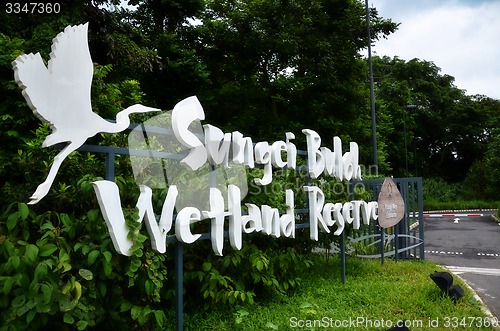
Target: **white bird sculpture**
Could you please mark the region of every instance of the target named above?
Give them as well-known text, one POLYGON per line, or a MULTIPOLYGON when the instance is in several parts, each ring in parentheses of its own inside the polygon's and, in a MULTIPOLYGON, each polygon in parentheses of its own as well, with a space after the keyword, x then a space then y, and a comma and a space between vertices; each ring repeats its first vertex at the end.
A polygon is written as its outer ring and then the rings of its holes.
POLYGON ((47 194, 53 182, 61 164, 68 155, 84 144, 87 139, 99 133, 116 133, 127 129, 130 124, 130 120, 128 116, 132 113, 141 113, 160 110, 137 104, 129 107, 117 114, 115 123, 107 121, 92 111, 91 104, 91 86, 93 74, 93 63, 90 55, 87 38, 88 28, 88 23, 81 25, 67 27, 53 39, 52 50, 47 67, 39 53, 18 56, 12 63, 16 81, 22 89, 22 93, 34 114, 41 120, 49 123, 53 131, 44 141, 41 146, 45 147, 64 142, 68 143, 55 158, 45 181, 40 184, 30 199, 29 204, 36 204, 47 194))

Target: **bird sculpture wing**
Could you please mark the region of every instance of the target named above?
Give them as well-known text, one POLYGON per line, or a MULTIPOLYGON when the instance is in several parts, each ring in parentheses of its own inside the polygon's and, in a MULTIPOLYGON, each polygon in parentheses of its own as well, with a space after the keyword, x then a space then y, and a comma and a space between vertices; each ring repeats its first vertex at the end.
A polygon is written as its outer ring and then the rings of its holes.
MULTIPOLYGON (((90 94, 93 71, 93 65, 90 55, 87 39, 88 24, 67 27, 53 39, 52 50, 47 67, 39 53, 19 56, 13 63, 16 81, 22 89, 22 93, 35 115, 43 121, 49 122, 54 131, 64 128, 66 132, 84 124, 85 120, 93 115, 97 116, 92 111, 90 101, 90 94)), ((68 140, 61 137, 54 137, 53 141, 47 145, 68 140)), ((51 136, 57 136, 56 132, 51 136)))

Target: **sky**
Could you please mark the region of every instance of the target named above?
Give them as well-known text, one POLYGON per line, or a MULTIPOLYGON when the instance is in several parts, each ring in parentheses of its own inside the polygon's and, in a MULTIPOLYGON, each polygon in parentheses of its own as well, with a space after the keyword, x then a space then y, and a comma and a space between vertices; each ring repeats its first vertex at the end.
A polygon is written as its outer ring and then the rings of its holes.
POLYGON ((466 91, 468 95, 482 94, 495 99, 500 99, 500 0, 368 0, 369 6, 377 8, 379 16, 401 23, 397 31, 389 36, 387 40, 381 39, 373 43, 372 54, 380 56, 397 56, 402 59, 409 60, 416 58, 432 62, 441 69, 440 75, 446 74, 455 77, 455 86, 466 91))

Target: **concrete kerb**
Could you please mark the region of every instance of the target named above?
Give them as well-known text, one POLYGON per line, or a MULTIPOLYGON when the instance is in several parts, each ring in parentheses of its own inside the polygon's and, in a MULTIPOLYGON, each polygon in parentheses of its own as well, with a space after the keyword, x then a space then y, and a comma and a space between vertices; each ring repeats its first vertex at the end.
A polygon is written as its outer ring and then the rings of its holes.
MULTIPOLYGON (((493 318, 497 318, 491 311, 490 309, 479 296, 475 290, 469 285, 465 279, 449 270, 445 265, 441 265, 441 267, 451 273, 456 277, 464 284, 474 297, 480 304, 481 309, 488 317, 493 318)), ((436 214, 441 213, 445 213, 447 214, 460 212, 458 213, 477 211, 477 210, 447 210, 443 211, 430 211, 424 213, 431 213, 436 214)), ((496 222, 500 225, 500 221, 493 213, 490 218, 496 222)), ((492 330, 496 331, 500 331, 500 327, 493 327, 492 330)), ((484 209, 480 211, 496 211, 496 209, 484 209)), ((418 222, 411 225, 414 227, 418 226, 418 222)))
POLYGON ((484 212, 488 212, 497 211, 497 209, 493 209, 489 208, 490 209, 483 209, 479 208, 477 209, 459 209, 461 210, 452 209, 440 210, 424 211, 424 214, 443 213, 447 214, 448 213, 460 213, 477 212, 479 211, 484 212))
POLYGON ((498 223, 499 226, 500 224, 500 220, 494 213, 493 215, 492 213, 491 218, 494 222, 498 223))
MULTIPOLYGON (((497 318, 491 311, 490 309, 479 296, 475 290, 469 285, 465 279, 449 270, 446 265, 441 265, 441 267, 451 273, 463 283, 471 293, 475 299, 479 302, 480 306, 480 308, 487 316, 488 317, 492 319, 497 318)), ((500 327, 492 327, 492 331, 500 331, 500 327)))

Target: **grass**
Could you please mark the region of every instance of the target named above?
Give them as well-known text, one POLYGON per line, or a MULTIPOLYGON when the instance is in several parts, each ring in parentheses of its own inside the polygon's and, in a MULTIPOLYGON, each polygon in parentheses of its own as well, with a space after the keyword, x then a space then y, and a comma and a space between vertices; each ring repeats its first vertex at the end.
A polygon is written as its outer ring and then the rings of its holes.
POLYGON ((464 296, 455 303, 441 292, 429 277, 432 272, 443 269, 429 261, 400 261, 386 260, 382 266, 380 260, 363 260, 352 258, 347 259, 347 280, 345 284, 341 283, 339 259, 333 258, 325 259, 325 256, 313 255, 314 266, 303 277, 302 285, 292 294, 276 296, 273 299, 243 306, 233 306, 215 307, 209 312, 200 312, 184 316, 185 330, 324 330, 386 330, 400 320, 406 320, 410 330, 496 330, 491 327, 474 328, 474 324, 485 321, 486 316, 480 308, 480 304, 456 277, 454 283, 460 284, 465 291, 464 296))

